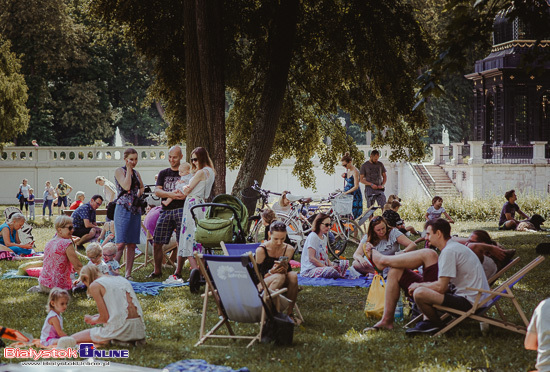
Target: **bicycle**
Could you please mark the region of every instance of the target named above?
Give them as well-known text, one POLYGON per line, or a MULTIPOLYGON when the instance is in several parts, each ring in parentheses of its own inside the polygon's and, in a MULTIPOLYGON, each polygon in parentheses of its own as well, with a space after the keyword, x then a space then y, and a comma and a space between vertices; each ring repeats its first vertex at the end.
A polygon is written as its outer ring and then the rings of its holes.
POLYGON ((255 215, 249 217, 248 219, 250 227, 249 232, 246 238, 247 242, 262 242, 263 233, 262 230, 263 226, 260 213, 264 210, 265 206, 269 204, 269 195, 275 195, 279 196, 282 194, 266 190, 261 188, 256 180, 255 180, 253 185, 245 189, 240 192, 243 203, 248 207, 247 203, 255 203, 255 215), (254 195, 246 195, 251 193, 254 195))

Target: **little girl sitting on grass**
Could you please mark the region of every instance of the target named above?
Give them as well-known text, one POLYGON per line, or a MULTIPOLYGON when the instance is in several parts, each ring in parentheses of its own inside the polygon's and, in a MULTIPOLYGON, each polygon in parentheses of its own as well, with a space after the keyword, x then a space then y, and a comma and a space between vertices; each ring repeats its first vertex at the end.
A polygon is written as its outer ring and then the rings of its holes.
MULTIPOLYGON (((425 220, 427 221, 439 219, 443 214, 450 223, 454 223, 454 220, 451 218, 442 205, 443 201, 442 197, 438 196, 434 196, 432 200, 432 205, 428 208, 425 216, 425 220)), ((414 241, 418 243, 422 241, 426 241, 425 234, 425 230, 421 235, 423 236, 414 241)), ((426 243, 426 247, 428 248, 428 243, 426 243)))
POLYGON ((56 345, 59 339, 67 335, 63 330, 63 319, 61 314, 66 311, 69 300, 69 293, 65 290, 56 287, 50 290, 47 307, 45 308, 48 313, 41 332, 40 342, 44 346, 56 345))

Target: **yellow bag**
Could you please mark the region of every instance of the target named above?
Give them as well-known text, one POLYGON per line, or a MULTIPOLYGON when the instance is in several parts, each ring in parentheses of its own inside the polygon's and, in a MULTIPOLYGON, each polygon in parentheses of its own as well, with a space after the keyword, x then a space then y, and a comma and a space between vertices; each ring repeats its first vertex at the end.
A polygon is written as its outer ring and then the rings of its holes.
POLYGON ((366 301, 365 308, 364 310, 367 318, 373 317, 374 318, 381 318, 383 314, 384 310, 385 300, 385 282, 382 275, 376 274, 373 278, 366 301))

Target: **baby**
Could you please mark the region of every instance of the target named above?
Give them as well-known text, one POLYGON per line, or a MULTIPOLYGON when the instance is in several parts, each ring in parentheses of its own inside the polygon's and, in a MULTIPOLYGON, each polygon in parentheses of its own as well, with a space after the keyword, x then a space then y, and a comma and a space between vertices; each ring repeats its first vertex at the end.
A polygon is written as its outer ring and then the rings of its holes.
MULTIPOLYGON (((191 174, 191 165, 187 162, 183 162, 180 164, 179 171, 179 175, 182 177, 176 182, 176 186, 174 191, 178 191, 179 190, 182 194, 183 192, 183 188, 187 185, 188 185, 190 181, 193 176, 193 174, 191 174)), ((165 206, 167 206, 171 203, 173 199, 172 198, 168 198, 161 203, 165 206)))
POLYGON ((98 267, 99 271, 103 274, 109 274, 109 266, 104 262, 102 257, 103 253, 100 243, 90 243, 86 248, 86 255, 90 261, 87 265, 94 265, 98 267))
POLYGON ((104 222, 103 228, 100 235, 98 239, 102 246, 103 247, 108 243, 112 241, 114 241, 114 221, 104 222))
POLYGON ((116 256, 117 248, 115 244, 111 242, 104 245, 103 248, 103 256, 104 262, 109 268, 109 275, 115 276, 119 276, 120 263, 113 258, 116 256))

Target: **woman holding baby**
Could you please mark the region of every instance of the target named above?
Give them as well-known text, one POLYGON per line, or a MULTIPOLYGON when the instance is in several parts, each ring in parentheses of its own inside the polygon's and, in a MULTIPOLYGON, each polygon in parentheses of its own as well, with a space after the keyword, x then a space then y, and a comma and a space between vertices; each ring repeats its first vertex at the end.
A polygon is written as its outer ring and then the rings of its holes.
MULTIPOLYGON (((184 206, 181 233, 179 238, 177 266, 174 276, 181 279, 181 271, 186 258, 190 259, 191 269, 198 268, 193 256, 193 252, 196 244, 195 239, 195 221, 191 213, 191 208, 196 205, 203 203, 210 195, 215 178, 215 174, 211 160, 206 149, 202 147, 196 147, 191 154, 191 172, 193 175, 188 185, 183 188, 183 193, 186 197, 184 206)), ((206 208, 196 208, 193 212, 198 220, 205 217, 206 208)))
POLYGON ((135 254, 136 245, 140 243, 141 213, 141 208, 133 203, 144 191, 144 185, 140 175, 135 169, 138 162, 138 155, 136 149, 129 148, 124 151, 125 166, 118 168, 115 172, 115 182, 117 190, 117 195, 120 195, 116 201, 114 217, 115 227, 115 241, 117 245, 117 253, 115 260, 120 261, 122 255, 125 247, 127 247, 126 262, 126 278, 131 280, 131 276, 135 254))

